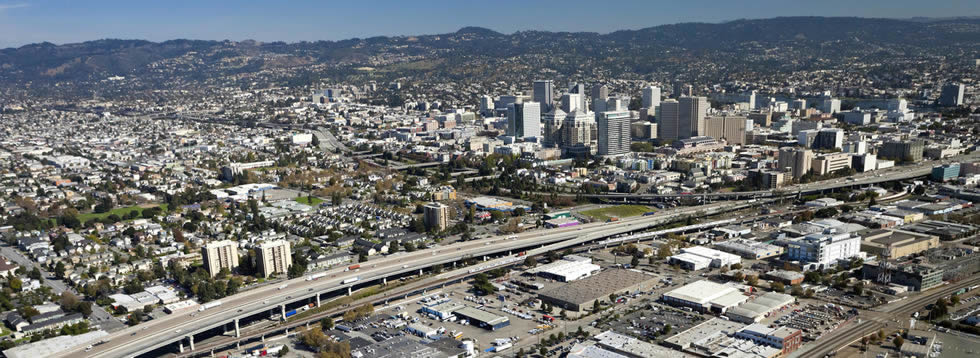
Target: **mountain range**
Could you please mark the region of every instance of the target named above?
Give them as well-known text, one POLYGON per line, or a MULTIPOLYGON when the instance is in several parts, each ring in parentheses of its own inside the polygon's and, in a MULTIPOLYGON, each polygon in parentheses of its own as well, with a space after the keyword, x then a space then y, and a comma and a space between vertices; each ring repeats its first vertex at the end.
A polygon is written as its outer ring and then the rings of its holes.
POLYGON ((120 76, 139 80, 141 89, 166 89, 227 81, 236 82, 255 81, 284 84, 300 84, 324 78, 335 80, 383 80, 418 77, 441 80, 481 79, 485 80, 520 79, 543 69, 568 77, 583 77, 599 73, 612 76, 645 76, 670 74, 693 81, 706 78, 717 80, 741 74, 757 74, 826 69, 845 69, 856 61, 892 68, 923 61, 955 62, 980 57, 980 18, 921 19, 890 19, 839 17, 782 17, 717 23, 683 23, 608 33, 525 31, 505 35, 485 28, 467 27, 454 33, 291 43, 277 42, 182 40, 158 42, 110 39, 60 45, 41 43, 0 50, 0 87, 38 90, 59 87, 76 91, 90 90, 109 77, 120 76))

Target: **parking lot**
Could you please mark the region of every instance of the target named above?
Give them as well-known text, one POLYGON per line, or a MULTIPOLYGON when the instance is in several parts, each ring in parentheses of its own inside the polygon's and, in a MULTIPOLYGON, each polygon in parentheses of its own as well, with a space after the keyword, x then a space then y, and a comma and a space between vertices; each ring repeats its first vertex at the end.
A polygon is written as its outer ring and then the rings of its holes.
POLYGON ((806 304, 801 307, 798 307, 784 315, 779 316, 773 320, 773 323, 799 329, 803 332, 804 341, 811 341, 815 340, 825 333, 836 328, 848 319, 854 316, 853 309, 832 304, 806 304))

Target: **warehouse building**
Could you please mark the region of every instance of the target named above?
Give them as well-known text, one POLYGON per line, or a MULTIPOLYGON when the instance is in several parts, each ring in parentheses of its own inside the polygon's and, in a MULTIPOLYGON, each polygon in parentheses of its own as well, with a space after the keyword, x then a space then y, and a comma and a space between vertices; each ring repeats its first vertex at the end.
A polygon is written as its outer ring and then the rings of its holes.
POLYGON ((439 319, 443 320, 447 319, 452 316, 455 311, 464 307, 463 305, 452 301, 448 301, 424 306, 421 309, 423 313, 433 315, 439 319))
POLYGON ((768 292, 758 297, 751 301, 745 302, 727 311, 726 316, 735 321, 750 324, 759 322, 772 313, 777 311, 795 302, 795 298, 790 295, 773 292, 768 292))
POLYGON ((544 302, 569 311, 581 312, 592 309, 595 301, 608 302, 609 294, 616 294, 641 291, 652 288, 656 283, 657 277, 637 270, 619 269, 610 269, 591 276, 540 293, 538 297, 544 302))
POLYGON ((758 344, 764 345, 780 349, 780 356, 786 356, 798 349, 802 344, 802 330, 786 327, 772 327, 756 323, 747 326, 734 334, 736 338, 751 340, 758 344))
POLYGON ((939 247, 939 237, 936 236, 901 230, 870 230, 857 233, 862 237, 861 250, 870 254, 889 259, 893 259, 911 255, 933 248, 939 247))
POLYGON ((950 222, 931 220, 927 220, 911 225, 904 226, 903 230, 924 234, 937 236, 942 240, 954 240, 968 236, 977 232, 977 228, 969 225, 963 225, 950 222))
POLYGON ((710 267, 716 267, 729 266, 741 262, 741 258, 737 255, 732 254, 700 246, 685 248, 681 249, 681 254, 676 255, 669 257, 668 264, 675 264, 689 270, 698 270, 710 267))
POLYGON ((743 294, 735 287, 705 280, 701 280, 683 286, 666 293, 661 296, 661 300, 665 303, 674 306, 689 307, 700 312, 705 312, 724 313, 729 309, 733 308, 746 301, 749 298, 743 294))
POLYGON ((585 258, 579 259, 569 257, 559 260, 527 270, 527 273, 537 275, 544 278, 555 280, 561 282, 569 282, 590 276, 599 272, 601 267, 592 263, 590 258, 585 258))
POLYGON ((727 252, 739 255, 743 258, 758 260, 782 255, 784 251, 783 247, 778 246, 756 241, 741 239, 736 239, 714 244, 718 249, 727 252))
POLYGON ((479 327, 490 330, 496 330, 510 325, 509 318, 471 307, 466 306, 462 308, 455 310, 454 314, 461 319, 468 320, 470 324, 479 327))

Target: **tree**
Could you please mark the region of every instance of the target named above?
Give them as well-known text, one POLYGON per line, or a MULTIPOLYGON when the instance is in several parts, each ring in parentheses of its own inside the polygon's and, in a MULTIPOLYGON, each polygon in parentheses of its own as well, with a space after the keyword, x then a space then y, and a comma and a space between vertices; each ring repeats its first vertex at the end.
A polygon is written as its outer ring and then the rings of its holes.
POLYGON ((546 347, 542 345, 539 349, 539 355, 544 356, 546 356, 548 352, 548 350, 546 347))
POLYGON ((16 292, 20 292, 22 288, 22 282, 19 278, 15 277, 13 278, 8 280, 8 286, 12 291, 16 292))
POLYGON ((600 303, 597 298, 593 303, 593 307, 592 309, 594 313, 598 313, 601 309, 601 307, 600 303))
POLYGON ((66 268, 63 262, 62 261, 58 261, 55 268, 54 272, 57 278, 62 279, 66 278, 65 277, 66 272, 66 268))
POLYGON ((733 280, 734 278, 735 282, 739 282, 743 281, 744 277, 744 275, 743 273, 739 271, 740 272, 735 272, 733 275, 733 280))
POLYGON ((639 266, 639 259, 637 256, 633 256, 631 260, 631 267, 635 267, 634 268, 639 266))
POLYGON ((666 324, 663 329, 662 331, 664 335, 668 335, 671 332, 672 328, 670 324, 666 324))
POLYGON ((900 349, 901 347, 904 343, 904 339, 899 335, 898 337, 897 335, 893 341, 894 346, 895 345, 897 349, 900 349))
POLYGON ((785 286, 783 283, 779 282, 773 282, 771 286, 771 287, 774 292, 778 292, 781 293, 785 291, 785 286))
POLYGON ((323 318, 320 323, 323 330, 328 330, 333 329, 334 325, 334 323, 333 319, 328 317, 329 318, 323 318))
POLYGON ((537 261, 533 257, 529 256, 524 260, 524 265, 527 267, 532 268, 536 266, 537 265, 537 261))

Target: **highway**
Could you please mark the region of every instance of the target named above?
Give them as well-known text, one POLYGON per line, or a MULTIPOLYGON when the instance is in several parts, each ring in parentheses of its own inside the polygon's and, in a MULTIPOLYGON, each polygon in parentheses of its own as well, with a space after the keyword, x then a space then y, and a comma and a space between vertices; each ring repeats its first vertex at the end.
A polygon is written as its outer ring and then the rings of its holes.
POLYGON ((872 185, 899 180, 903 180, 926 176, 931 173, 932 167, 945 163, 976 160, 980 157, 980 151, 972 153, 956 156, 939 161, 924 161, 919 164, 888 168, 880 170, 860 173, 848 178, 841 178, 803 184, 790 185, 778 189, 751 191, 683 194, 612 193, 600 194, 557 194, 561 195, 579 195, 584 197, 599 198, 611 200, 619 199, 628 200, 651 200, 687 197, 696 198, 703 197, 709 199, 736 198, 761 198, 777 196, 815 193, 847 187, 872 185))
POLYGON ((927 305, 934 302, 939 298, 948 296, 960 288, 967 287, 980 283, 980 277, 972 277, 972 278, 941 286, 912 297, 877 307, 875 311, 885 314, 871 318, 863 317, 861 321, 843 326, 816 341, 806 344, 804 348, 793 353, 790 357, 799 358, 821 358, 836 352, 840 349, 866 336, 876 332, 880 329, 885 328, 889 321, 896 319, 900 322, 906 321, 910 318, 912 313, 922 309, 927 305))
MULTIPOLYGON (((280 305, 305 300, 319 293, 331 292, 358 284, 430 267, 437 264, 454 262, 469 258, 480 258, 486 255, 516 251, 541 245, 549 245, 535 250, 531 250, 531 254, 562 249, 597 239, 635 231, 691 216, 701 216, 762 204, 736 201, 728 201, 701 206, 680 208, 651 215, 629 218, 617 222, 584 224, 574 227, 536 231, 518 234, 512 239, 500 236, 441 246, 409 253, 378 258, 361 264, 361 268, 354 272, 344 272, 344 266, 326 271, 327 276, 318 280, 308 281, 304 277, 286 281, 287 287, 279 291, 280 284, 268 285, 249 290, 221 299, 222 305, 200 312, 195 307, 115 332, 102 339, 105 343, 95 345, 90 351, 85 351, 85 344, 57 355, 65 357, 81 356, 92 357, 132 357, 169 344, 175 344, 186 337, 231 323, 237 319, 276 309, 280 305), (360 276, 360 281, 344 285, 342 281, 360 276)), ((185 339, 185 347, 190 348, 189 341, 185 339)))

